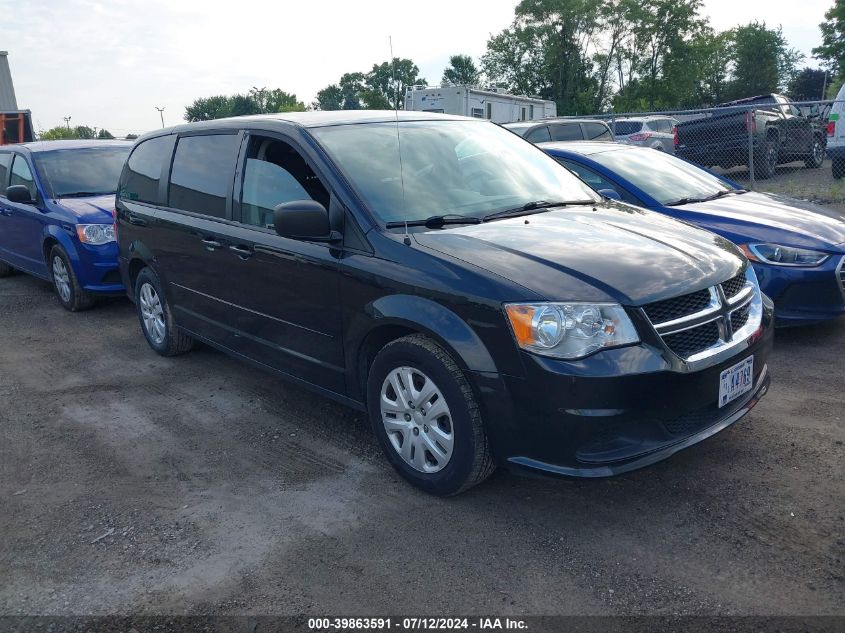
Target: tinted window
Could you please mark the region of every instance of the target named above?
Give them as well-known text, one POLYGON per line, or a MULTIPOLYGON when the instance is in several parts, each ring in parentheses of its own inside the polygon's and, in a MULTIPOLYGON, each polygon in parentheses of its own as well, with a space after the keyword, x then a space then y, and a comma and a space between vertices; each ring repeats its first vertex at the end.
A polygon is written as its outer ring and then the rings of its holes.
POLYGON ((242 192, 241 222, 256 226, 273 227, 273 208, 279 204, 299 200, 316 200, 328 208, 329 196, 325 188, 308 165, 295 149, 288 144, 281 141, 259 137, 251 139, 245 167, 242 192))
POLYGON ((124 169, 119 190, 119 196, 123 199, 157 204, 161 202, 159 198, 159 185, 162 167, 169 162, 173 144, 175 138, 171 135, 153 138, 143 142, 134 148, 124 169))
POLYGON ((525 137, 529 142, 535 143, 548 142, 552 140, 549 130, 547 126, 543 126, 529 132, 525 137))
POLYGON ((608 140, 608 141, 612 140, 612 135, 609 129, 605 124, 589 122, 590 123, 581 123, 584 130, 584 138, 587 140, 594 140, 599 141, 608 140))
POLYGON ((216 217, 225 217, 227 199, 233 179, 239 144, 239 137, 233 134, 223 135, 193 136, 180 138, 177 145, 172 168, 169 193, 169 207, 216 217))
POLYGON ((579 123, 571 123, 569 124, 557 124, 549 126, 550 128, 551 136, 554 141, 560 141, 583 140, 583 135, 579 123))
POLYGON ((33 200, 37 198, 37 191, 31 171, 29 166, 23 157, 19 155, 15 155, 11 171, 10 186, 18 185, 22 185, 27 187, 33 200))
POLYGON ((654 122, 656 130, 663 133, 671 133, 674 127, 673 121, 669 119, 662 119, 654 122))
POLYGON ((104 147, 96 148, 62 150, 38 153, 35 158, 41 173, 49 181, 53 194, 57 197, 76 195, 112 194, 117 190, 121 171, 129 151, 129 147, 104 147))
POLYGON ((6 180, 11 162, 11 154, 7 153, 0 153, 0 186, 5 187, 6 180))
POLYGON ((647 148, 631 148, 625 150, 601 152, 591 155, 590 158, 609 170, 627 180, 662 204, 669 204, 685 198, 698 199, 734 189, 714 175, 673 156, 647 148))
POLYGON ((617 121, 615 124, 615 131, 616 135, 626 136, 640 132, 643 126, 642 122, 636 121, 617 121))

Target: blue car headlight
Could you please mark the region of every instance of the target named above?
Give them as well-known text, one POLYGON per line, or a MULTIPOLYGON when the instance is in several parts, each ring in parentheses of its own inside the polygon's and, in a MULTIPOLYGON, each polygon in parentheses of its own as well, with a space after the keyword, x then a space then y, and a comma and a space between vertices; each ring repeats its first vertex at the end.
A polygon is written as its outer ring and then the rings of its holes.
POLYGON ((828 254, 823 252, 774 244, 759 243, 755 244, 742 245, 742 249, 750 260, 763 263, 782 266, 807 267, 812 267, 820 265, 829 258, 828 254))
POLYGON ((101 245, 115 241, 115 233, 113 224, 81 224, 77 226, 77 234, 81 242, 92 245, 101 245))

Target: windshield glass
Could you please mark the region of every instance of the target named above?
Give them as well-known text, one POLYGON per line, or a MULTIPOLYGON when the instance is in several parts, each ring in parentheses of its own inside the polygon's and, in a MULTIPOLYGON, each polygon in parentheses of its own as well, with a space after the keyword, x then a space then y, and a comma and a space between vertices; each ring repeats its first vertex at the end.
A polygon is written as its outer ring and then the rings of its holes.
POLYGON ((714 175, 673 156, 649 148, 641 149, 631 149, 593 153, 589 158, 626 179, 662 204, 671 203, 685 198, 699 199, 716 195, 720 193, 733 191, 736 189, 714 175))
POLYGON ((479 217, 540 201, 563 202, 592 202, 598 199, 588 187, 555 161, 533 145, 499 126, 484 121, 400 121, 397 139, 397 124, 392 122, 324 127, 311 130, 375 215, 381 222, 413 221, 441 215, 479 217), (403 168, 400 172, 400 143, 403 168))
POLYGON ((642 127, 642 122, 630 121, 617 121, 615 124, 615 135, 628 135, 636 133, 640 131, 642 127))
POLYGON ((35 159, 42 173, 50 183, 54 196, 58 198, 81 193, 90 194, 111 194, 116 193, 119 177, 131 146, 121 146, 119 147, 99 147, 56 150, 35 154, 35 159))

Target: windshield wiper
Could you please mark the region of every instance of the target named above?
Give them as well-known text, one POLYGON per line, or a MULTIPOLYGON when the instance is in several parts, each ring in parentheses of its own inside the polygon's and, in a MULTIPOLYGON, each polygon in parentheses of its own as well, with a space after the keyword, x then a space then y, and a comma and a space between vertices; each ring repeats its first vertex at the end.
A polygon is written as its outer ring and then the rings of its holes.
POLYGON ((481 222, 481 218, 469 216, 464 216, 456 214, 448 214, 444 215, 436 215, 425 219, 421 219, 404 221, 393 221, 386 223, 386 228, 398 228, 408 226, 424 226, 428 228, 440 228, 448 224, 477 224, 481 222))
POLYGON ((101 191, 97 192, 87 191, 78 191, 74 192, 62 193, 56 196, 59 198, 89 197, 109 195, 114 195, 115 191, 107 191, 105 192, 101 191))
POLYGON ((665 206, 678 206, 688 204, 711 201, 722 197, 736 193, 745 193, 747 190, 727 190, 725 191, 721 191, 711 195, 700 198, 692 198, 690 197, 682 198, 673 202, 665 203, 665 206))
POLYGON ((571 202, 538 200, 526 203, 519 207, 503 210, 486 215, 481 220, 485 222, 498 219, 514 217, 547 211, 550 207, 564 206, 571 204, 586 204, 593 201, 583 202, 578 201, 571 202))

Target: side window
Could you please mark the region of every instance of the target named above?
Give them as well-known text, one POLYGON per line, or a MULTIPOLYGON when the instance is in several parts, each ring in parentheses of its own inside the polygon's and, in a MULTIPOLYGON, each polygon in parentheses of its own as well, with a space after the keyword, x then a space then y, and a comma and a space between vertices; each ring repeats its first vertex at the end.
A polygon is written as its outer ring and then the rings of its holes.
POLYGON ((241 199, 241 223, 267 228, 273 228, 273 210, 278 204, 300 200, 313 200, 319 202, 328 209, 329 205, 329 193, 314 172, 298 152, 289 144, 279 140, 265 137, 252 137, 249 142, 243 180, 241 199))
POLYGON ((168 206, 182 210, 218 218, 225 218, 227 201, 233 180, 240 142, 239 136, 235 134, 215 134, 217 135, 189 136, 180 138, 177 143, 170 179, 168 206))
POLYGON ((584 138, 587 140, 593 140, 597 141, 612 140, 612 135, 608 127, 602 123, 592 122, 585 123, 581 123, 584 129, 584 138))
POLYGON ((2 194, 5 195, 6 180, 7 178, 12 157, 10 153, 0 153, 0 188, 2 188, 2 194))
POLYGON ((29 166, 21 155, 15 155, 12 165, 11 176, 9 186, 22 185, 27 187, 33 200, 37 199, 37 191, 33 177, 29 166))
POLYGON ((617 192, 624 201, 635 203, 630 195, 620 187, 606 179, 602 175, 587 167, 576 162, 564 159, 558 159, 559 162, 573 172, 580 178, 591 188, 596 191, 604 189, 611 189, 617 192))
POLYGON ((159 198, 159 185, 163 166, 170 161, 175 136, 169 135, 150 139, 139 144, 133 150, 122 173, 118 194, 121 199, 154 204, 158 204, 162 202, 159 198))
POLYGON ((583 140, 583 135, 579 123, 563 123, 563 124, 549 125, 552 140, 557 141, 562 141, 583 140))
POLYGON ((529 141, 533 143, 549 142, 552 141, 548 126, 542 126, 531 131, 527 134, 525 138, 529 141))

